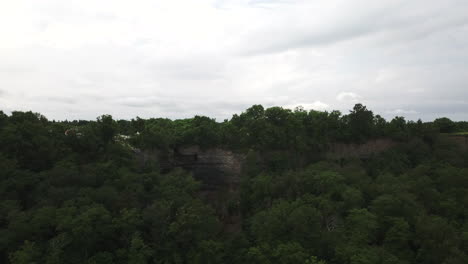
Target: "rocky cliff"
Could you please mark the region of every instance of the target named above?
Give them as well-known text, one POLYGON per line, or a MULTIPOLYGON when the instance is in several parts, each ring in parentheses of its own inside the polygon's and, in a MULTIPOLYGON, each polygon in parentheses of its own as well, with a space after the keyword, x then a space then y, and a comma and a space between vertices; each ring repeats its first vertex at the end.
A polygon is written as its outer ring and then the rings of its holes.
POLYGON ((397 143, 390 139, 373 139, 375 140, 370 140, 362 144, 335 143, 330 145, 330 148, 325 157, 332 159, 349 158, 365 158, 372 154, 379 153, 389 149, 397 145, 397 143))
POLYGON ((139 159, 141 163, 145 163, 149 161, 156 161, 163 172, 178 167, 185 169, 192 172, 194 178, 202 182, 204 190, 217 189, 220 187, 232 187, 237 186, 240 180, 240 176, 243 162, 245 156, 241 154, 235 153, 229 150, 218 148, 202 149, 197 146, 191 146, 187 147, 180 147, 170 151, 148 150, 139 153, 139 159))
MULTIPOLYGON (((167 151, 151 150, 142 151, 137 155, 142 164, 152 160, 157 163, 162 171, 168 171, 179 166, 191 172, 195 178, 203 183, 203 189, 207 191, 211 190, 224 189, 234 189, 239 183, 243 164, 246 156, 226 149, 218 148, 202 149, 197 146, 186 146, 167 151)), ((378 139, 369 141, 363 144, 350 144, 338 143, 332 144, 325 156, 330 159, 353 158, 364 158, 374 153, 380 153, 398 144, 389 139, 378 139)))
POLYGON ((468 150, 468 135, 454 135, 449 137, 450 139, 451 140, 462 149, 464 150, 468 150))

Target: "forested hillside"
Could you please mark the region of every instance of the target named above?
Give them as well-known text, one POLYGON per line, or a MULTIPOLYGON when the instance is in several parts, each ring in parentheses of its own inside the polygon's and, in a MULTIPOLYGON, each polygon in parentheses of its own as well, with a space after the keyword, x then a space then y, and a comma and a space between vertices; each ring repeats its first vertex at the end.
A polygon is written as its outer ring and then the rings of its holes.
POLYGON ((309 111, 299 108, 292 110, 275 107, 266 109, 260 105, 254 105, 242 113, 222 122, 203 116, 180 120, 162 118, 123 120, 116 120, 105 114, 94 121, 52 121, 39 114, 28 112, 0 113, 0 263, 103 263, 225 263, 392 264, 401 263, 466 264, 468 259, 468 147, 468 122, 454 122, 447 118, 439 118, 432 122, 408 121, 399 116, 388 121, 358 103, 349 113, 309 111), (211 153, 227 151, 238 158, 241 166, 230 186, 217 185, 209 189, 203 177, 194 177, 192 171, 176 162, 179 149, 195 146, 201 151, 216 150, 211 153), (350 149, 366 146, 365 150, 349 156, 350 149), (391 142, 378 149, 368 142, 391 142))

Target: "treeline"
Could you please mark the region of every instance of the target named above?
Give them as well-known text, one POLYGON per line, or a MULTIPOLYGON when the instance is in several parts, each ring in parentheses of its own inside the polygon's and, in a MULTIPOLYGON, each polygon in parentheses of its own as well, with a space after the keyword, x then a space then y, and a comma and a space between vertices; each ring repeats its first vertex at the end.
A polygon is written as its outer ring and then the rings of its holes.
POLYGON ((183 120, 153 119, 114 120, 106 114, 95 121, 49 121, 44 116, 30 112, 0 113, 0 263, 301 263, 317 264, 332 263, 438 263, 455 264, 467 262, 468 254, 468 152, 449 138, 447 134, 468 131, 468 123, 441 118, 433 122, 407 121, 400 116, 387 121, 358 103, 349 113, 308 111, 299 108, 294 111, 278 107, 266 108, 256 105, 224 122, 201 116, 183 120), (178 168, 162 174, 156 164, 136 162, 137 152, 151 149, 166 150, 195 144, 203 148, 221 147, 246 155, 237 192, 215 197, 217 201, 199 194, 203 183, 195 181, 189 173, 178 168), (379 138, 391 139, 399 144, 389 150, 359 159, 328 160, 324 154, 333 143, 360 143, 379 138))
POLYGON ((153 147, 158 148, 169 148, 177 146, 194 144, 204 147, 223 146, 233 149, 240 150, 253 149, 263 151, 278 149, 291 149, 298 150, 322 148, 333 142, 362 143, 374 138, 389 138, 397 140, 407 140, 413 137, 430 137, 440 133, 448 133, 468 131, 468 122, 454 122, 447 118, 440 118, 432 122, 408 121, 403 117, 396 117, 389 121, 374 113, 361 104, 356 104, 350 112, 344 115, 338 111, 324 112, 312 110, 307 111, 300 107, 293 110, 276 107, 266 109, 260 105, 254 105, 239 115, 235 114, 231 119, 217 122, 213 119, 203 116, 195 116, 194 118, 174 121, 167 119, 160 118, 144 120, 139 118, 128 121, 118 121, 121 133, 132 135, 138 132, 139 136, 135 139, 134 144, 143 148, 153 147))

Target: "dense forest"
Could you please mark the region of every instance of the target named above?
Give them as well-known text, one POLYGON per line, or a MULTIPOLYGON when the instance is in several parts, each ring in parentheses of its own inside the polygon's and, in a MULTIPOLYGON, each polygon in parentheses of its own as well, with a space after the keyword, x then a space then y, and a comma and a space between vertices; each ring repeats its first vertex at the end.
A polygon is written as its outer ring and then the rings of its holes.
POLYGON ((105 114, 94 121, 52 121, 37 113, 25 112, 0 113, 0 263, 24 264, 29 263, 132 263, 225 263, 392 264, 401 263, 466 264, 468 256, 468 122, 454 122, 447 118, 438 118, 432 122, 408 121, 399 116, 388 121, 359 103, 349 113, 309 111, 299 107, 294 110, 254 105, 242 113, 222 122, 203 116, 180 120, 160 118, 123 120, 116 120, 105 114), (183 166, 169 165, 160 158, 140 159, 144 153, 171 153, 184 146, 196 146, 202 150, 217 149, 228 150, 242 158, 242 166, 234 185, 207 190, 205 182, 183 166), (386 148, 357 155, 329 155, 336 146, 359 146, 380 138, 392 142, 386 148))

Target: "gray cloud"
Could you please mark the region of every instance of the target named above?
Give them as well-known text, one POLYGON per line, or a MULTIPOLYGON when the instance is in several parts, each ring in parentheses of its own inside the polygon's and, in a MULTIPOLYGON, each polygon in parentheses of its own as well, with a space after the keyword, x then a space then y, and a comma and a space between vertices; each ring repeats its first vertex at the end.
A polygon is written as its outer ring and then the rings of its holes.
POLYGON ((164 108, 167 110, 174 110, 178 109, 178 104, 174 102, 167 98, 161 98, 153 96, 148 96, 150 97, 132 97, 116 98, 115 102, 124 106, 140 108, 148 107, 152 107, 156 106, 157 107, 164 108))
MULTIPOLYGON (((302 16, 308 16, 308 9, 297 12, 296 16, 280 19, 275 27, 270 27, 255 31, 249 36, 249 41, 254 40, 258 45, 248 47, 246 51, 247 55, 260 54, 265 54, 306 47, 331 45, 341 42, 376 35, 386 35, 397 36, 390 43, 396 41, 407 41, 417 39, 423 39, 438 32, 466 25, 468 21, 465 11, 468 5, 465 1, 451 1, 447 4, 424 5, 425 1, 416 1, 410 2, 394 1, 376 5, 372 1, 360 0, 353 2, 338 1, 344 9, 348 7, 351 12, 340 13, 340 6, 332 5, 324 8, 323 13, 338 10, 336 16, 325 16, 323 21, 307 20, 302 16), (366 5, 370 8, 353 8, 366 5), (425 9, 426 12, 419 12, 425 9)), ((309 8, 317 8, 314 4, 309 8)))
POLYGON ((468 2, 464 0, 435 1, 371 0, 292 1, 274 0, 202 0, 195 3, 189 0, 124 2, 83 0, 74 3, 74 9, 66 8, 60 0, 28 1, 30 9, 15 1, 5 1, 0 4, 0 102, 2 109, 38 111, 53 119, 92 119, 104 113, 111 114, 117 118, 156 117, 184 118, 198 114, 211 116, 221 120, 241 111, 253 104, 276 105, 293 108, 298 105, 313 109, 340 110, 345 113, 359 101, 387 118, 400 114, 410 119, 432 119, 443 115, 457 120, 468 119, 468 64, 468 16, 468 2))
POLYGON ((76 104, 79 102, 77 98, 68 97, 60 96, 46 96, 44 97, 39 97, 35 100, 38 100, 47 103, 54 103, 67 104, 71 105, 76 104))

